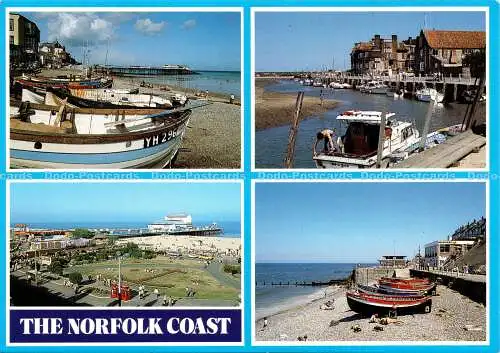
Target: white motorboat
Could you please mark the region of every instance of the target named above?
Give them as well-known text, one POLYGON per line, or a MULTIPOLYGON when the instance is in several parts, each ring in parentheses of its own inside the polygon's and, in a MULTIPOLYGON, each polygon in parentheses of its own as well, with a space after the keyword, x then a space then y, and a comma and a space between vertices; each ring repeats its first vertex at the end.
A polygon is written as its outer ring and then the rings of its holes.
POLYGON ((377 94, 386 94, 388 87, 382 83, 377 81, 369 81, 363 88, 359 90, 364 93, 377 94))
POLYGON ((432 101, 433 100, 437 103, 442 103, 444 99, 444 94, 440 93, 435 89, 431 88, 425 88, 418 90, 416 93, 416 98, 421 101, 428 102, 432 101))
MULTIPOLYGON (((313 158, 318 168, 371 168, 376 167, 380 125, 382 112, 374 111, 346 111, 338 116, 337 120, 347 125, 346 131, 343 137, 339 138, 337 143, 340 147, 340 151, 313 151, 313 158)), ((383 165, 388 165, 392 154, 406 151, 411 146, 420 141, 419 133, 415 126, 411 123, 394 119, 394 113, 386 113, 387 122, 385 130, 385 138, 383 143, 382 160, 383 165)))

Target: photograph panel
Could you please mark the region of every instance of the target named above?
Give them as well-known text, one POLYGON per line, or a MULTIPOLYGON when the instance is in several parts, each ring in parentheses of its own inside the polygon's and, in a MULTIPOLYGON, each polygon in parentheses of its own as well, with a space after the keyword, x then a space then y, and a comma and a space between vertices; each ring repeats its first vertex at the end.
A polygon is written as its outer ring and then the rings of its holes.
POLYGON ((241 307, 241 263, 242 259, 241 222, 241 183, 189 183, 145 182, 123 183, 116 182, 88 183, 41 182, 19 183, 10 183, 10 222, 9 231, 10 307, 84 306, 101 307, 241 307))
POLYGON ((9 11, 8 51, 9 103, 9 138, 8 167, 15 169, 119 169, 126 168, 241 169, 242 124, 241 93, 241 12, 237 10, 228 11, 150 10, 145 9, 99 12, 89 8, 47 10, 9 11))
POLYGON ((299 169, 362 168, 440 168, 482 169, 487 167, 487 63, 488 9, 471 7, 458 10, 440 11, 425 9, 402 10, 391 8, 364 11, 352 8, 345 11, 325 8, 320 11, 304 8, 287 11, 258 9, 254 13, 254 89, 255 169, 295 168, 299 169))
POLYGON ((255 186, 254 343, 261 345, 284 344, 346 344, 352 341, 374 344, 399 344, 403 342, 418 344, 436 344, 466 342, 484 345, 488 339, 488 313, 487 294, 488 252, 487 219, 488 211, 485 182, 319 182, 256 182, 255 186))

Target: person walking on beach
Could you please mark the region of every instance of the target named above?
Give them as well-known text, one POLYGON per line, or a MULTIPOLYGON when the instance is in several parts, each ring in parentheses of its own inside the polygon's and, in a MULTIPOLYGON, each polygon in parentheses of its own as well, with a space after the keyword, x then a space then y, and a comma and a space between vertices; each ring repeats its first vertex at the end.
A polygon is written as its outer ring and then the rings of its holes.
POLYGON ((263 326, 261 330, 263 330, 267 328, 268 326, 268 321, 267 317, 264 317, 263 322, 263 326))
POLYGON ((314 148, 314 153, 316 153, 316 149, 319 142, 323 140, 324 144, 324 147, 323 152, 326 153, 330 152, 339 151, 339 149, 333 139, 335 135, 335 128, 334 130, 328 129, 323 129, 323 130, 317 133, 317 137, 314 148))
POLYGON ((230 97, 229 103, 231 104, 235 103, 234 102, 235 97, 234 94, 231 94, 230 97))

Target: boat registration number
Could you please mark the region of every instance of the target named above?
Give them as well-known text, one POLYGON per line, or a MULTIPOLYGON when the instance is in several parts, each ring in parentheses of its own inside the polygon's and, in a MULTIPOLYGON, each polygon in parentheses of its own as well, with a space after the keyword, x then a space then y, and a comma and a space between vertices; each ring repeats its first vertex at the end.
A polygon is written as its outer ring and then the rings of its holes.
POLYGON ((180 132, 175 129, 174 130, 170 130, 160 133, 144 137, 144 148, 154 147, 155 146, 166 143, 180 134, 180 132))

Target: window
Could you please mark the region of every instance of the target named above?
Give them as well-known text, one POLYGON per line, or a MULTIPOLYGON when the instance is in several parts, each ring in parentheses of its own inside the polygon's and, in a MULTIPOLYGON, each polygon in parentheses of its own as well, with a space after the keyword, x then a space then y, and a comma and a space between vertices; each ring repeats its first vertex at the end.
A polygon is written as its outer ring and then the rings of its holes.
POLYGON ((12 46, 14 43, 14 36, 10 36, 9 41, 12 46))
POLYGON ((10 31, 14 31, 14 19, 10 19, 9 24, 9 29, 10 31))

